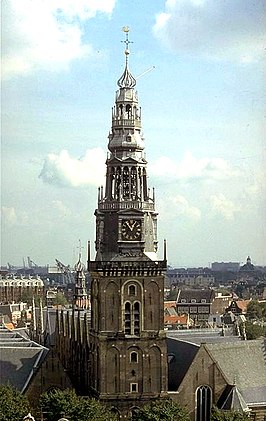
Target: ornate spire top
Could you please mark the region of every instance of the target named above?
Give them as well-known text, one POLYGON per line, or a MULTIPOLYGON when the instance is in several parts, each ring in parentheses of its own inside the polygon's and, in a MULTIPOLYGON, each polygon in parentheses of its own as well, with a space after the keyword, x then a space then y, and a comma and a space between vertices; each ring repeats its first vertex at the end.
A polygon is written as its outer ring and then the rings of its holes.
POLYGON ((79 257, 78 261, 75 266, 76 273, 77 272, 83 272, 84 268, 84 266, 81 261, 81 253, 82 255, 81 251, 84 247, 81 246, 81 241, 79 238, 79 246, 77 247, 79 250, 79 257))
POLYGON ((131 42, 133 41, 129 41, 128 36, 129 30, 130 29, 126 26, 122 28, 123 31, 126 35, 126 39, 123 41, 126 45, 125 53, 126 59, 125 68, 124 72, 120 78, 117 83, 120 88, 133 88, 136 84, 136 80, 131 73, 128 66, 128 57, 130 52, 128 47, 131 42))

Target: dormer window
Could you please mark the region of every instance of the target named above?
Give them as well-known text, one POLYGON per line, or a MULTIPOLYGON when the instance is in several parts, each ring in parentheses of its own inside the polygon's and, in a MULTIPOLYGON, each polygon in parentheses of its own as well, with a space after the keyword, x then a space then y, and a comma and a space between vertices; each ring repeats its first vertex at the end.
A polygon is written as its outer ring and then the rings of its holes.
POLYGON ((206 299, 201 299, 201 303, 206 303, 206 299))
POLYGON ((181 299, 181 303, 186 303, 186 299, 181 299))
POLYGON ((196 299, 191 299, 191 303, 196 303, 196 299))

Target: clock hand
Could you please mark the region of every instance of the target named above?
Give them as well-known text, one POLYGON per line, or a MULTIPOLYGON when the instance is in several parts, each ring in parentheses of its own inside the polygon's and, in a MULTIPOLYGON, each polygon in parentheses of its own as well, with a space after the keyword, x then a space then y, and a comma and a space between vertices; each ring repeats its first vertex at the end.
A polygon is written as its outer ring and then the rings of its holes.
POLYGON ((132 225, 131 223, 132 229, 133 230, 136 224, 136 221, 133 221, 132 225))
POLYGON ((131 232, 133 229, 133 228, 129 222, 130 221, 126 221, 126 224, 130 230, 131 232))

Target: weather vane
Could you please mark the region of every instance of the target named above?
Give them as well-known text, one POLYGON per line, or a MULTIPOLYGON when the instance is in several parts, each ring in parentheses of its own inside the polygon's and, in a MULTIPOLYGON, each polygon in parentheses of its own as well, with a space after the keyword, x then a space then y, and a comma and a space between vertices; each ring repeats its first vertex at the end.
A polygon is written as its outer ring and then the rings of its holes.
POLYGON ((134 43, 131 41, 129 41, 128 36, 129 31, 129 27, 128 26, 124 26, 122 29, 122 30, 126 35, 126 39, 120 42, 122 42, 126 44, 126 47, 125 54, 129 54, 129 50, 128 46, 130 43, 134 43))
POLYGON ((77 247, 79 250, 79 259, 81 259, 81 250, 85 247, 81 246, 81 241, 79 238, 79 245, 77 247))

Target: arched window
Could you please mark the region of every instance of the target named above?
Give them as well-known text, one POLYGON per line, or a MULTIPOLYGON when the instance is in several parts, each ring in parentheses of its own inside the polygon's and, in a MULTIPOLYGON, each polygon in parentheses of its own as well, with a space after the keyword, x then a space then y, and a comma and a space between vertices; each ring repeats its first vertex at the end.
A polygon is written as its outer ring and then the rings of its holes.
POLYGON ((135 296, 136 294, 136 286, 134 285, 129 285, 128 290, 128 295, 131 296, 135 296))
POLYGON ((133 407, 130 412, 130 416, 134 421, 134 416, 138 416, 139 412, 140 412, 140 408, 136 407, 133 407))
POLYGON ((129 303, 131 302, 126 302, 125 305, 124 310, 125 308, 124 330, 126 335, 132 335, 139 336, 140 332, 140 303, 138 302, 134 302, 134 304, 129 303))
POLYGON ((196 392, 196 421, 210 421, 211 414, 212 398, 211 388, 208 386, 204 385, 199 387, 196 392))
POLYGON ((140 306, 139 302, 135 302, 134 305, 134 335, 139 335, 140 331, 140 306))
POLYGON ((137 363, 138 361, 138 353, 134 351, 130 353, 130 362, 133 363, 137 363))
POLYGON ((128 120, 130 117, 131 119, 131 105, 129 104, 126 105, 126 110, 128 120))
POLYGON ((126 302, 125 305, 125 334, 130 335, 131 333, 131 304, 128 302, 126 302))
POLYGON ((114 414, 116 419, 119 420, 120 418, 120 414, 119 410, 115 407, 111 407, 111 412, 114 414))

